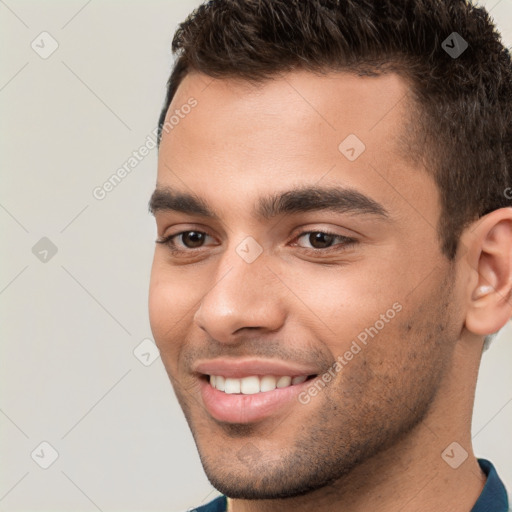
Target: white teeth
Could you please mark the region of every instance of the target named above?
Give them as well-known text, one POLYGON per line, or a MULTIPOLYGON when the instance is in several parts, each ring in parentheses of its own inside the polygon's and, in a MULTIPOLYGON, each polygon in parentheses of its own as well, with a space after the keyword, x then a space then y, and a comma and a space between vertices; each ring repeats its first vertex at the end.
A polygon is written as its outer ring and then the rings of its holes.
POLYGON ((243 394, 248 395, 275 390, 277 388, 284 388, 289 386, 303 383, 307 380, 307 376, 296 376, 292 378, 291 376, 275 376, 269 375, 260 377, 256 376, 250 376, 242 378, 226 378, 222 376, 218 376, 210 375, 210 382, 211 386, 220 391, 230 394, 243 394))
POLYGON ((260 392, 260 384, 258 376, 251 376, 247 377, 241 379, 241 385, 240 389, 242 394, 254 394, 260 392))
POLYGON ((275 389, 276 388, 276 384, 277 382, 275 377, 273 376, 265 376, 261 378, 260 383, 260 391, 262 392, 271 391, 275 389))
POLYGON ((226 378, 225 381, 225 388, 224 392, 228 394, 233 394, 240 393, 241 384, 240 379, 234 378, 226 378))
POLYGON ((221 391, 225 391, 225 378, 222 376, 216 376, 215 383, 214 387, 217 389, 221 391))
POLYGON ((287 387, 291 385, 291 377, 287 376, 283 376, 281 377, 280 377, 276 384, 277 388, 282 388, 287 387))

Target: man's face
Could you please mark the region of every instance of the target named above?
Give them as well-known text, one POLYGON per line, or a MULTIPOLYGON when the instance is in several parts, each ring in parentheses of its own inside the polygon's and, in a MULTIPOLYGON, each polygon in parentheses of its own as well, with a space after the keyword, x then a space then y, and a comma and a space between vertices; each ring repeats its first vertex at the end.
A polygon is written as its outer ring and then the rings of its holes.
POLYGON ((403 138, 409 104, 406 85, 398 76, 361 77, 340 73, 320 77, 306 72, 296 72, 255 85, 229 80, 215 80, 196 73, 187 76, 179 88, 167 116, 175 115, 172 129, 163 135, 160 149, 157 188, 161 190, 153 204, 160 240, 174 234, 175 251, 165 244, 156 245, 150 291, 150 318, 155 341, 197 444, 206 473, 214 486, 231 497, 264 498, 292 496, 326 486, 385 448, 395 445, 422 422, 438 401, 454 345, 464 321, 453 291, 452 267, 442 255, 436 229, 440 213, 439 195, 430 175, 404 158, 403 138), (178 194, 191 194, 203 204, 201 210, 188 199, 172 200, 178 194), (305 195, 307 188, 322 189, 305 195))

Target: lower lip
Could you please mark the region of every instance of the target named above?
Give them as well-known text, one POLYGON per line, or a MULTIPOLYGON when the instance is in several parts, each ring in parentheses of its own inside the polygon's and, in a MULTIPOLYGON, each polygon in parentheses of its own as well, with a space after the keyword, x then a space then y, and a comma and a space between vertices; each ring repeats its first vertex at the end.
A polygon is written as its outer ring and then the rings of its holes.
POLYGON ((302 391, 312 383, 314 379, 298 384, 265 392, 248 395, 240 394, 227 394, 212 387, 208 381, 201 379, 200 387, 203 403, 212 417, 219 421, 233 423, 250 423, 260 421, 273 415, 280 414, 293 405, 301 405, 297 397, 302 391))

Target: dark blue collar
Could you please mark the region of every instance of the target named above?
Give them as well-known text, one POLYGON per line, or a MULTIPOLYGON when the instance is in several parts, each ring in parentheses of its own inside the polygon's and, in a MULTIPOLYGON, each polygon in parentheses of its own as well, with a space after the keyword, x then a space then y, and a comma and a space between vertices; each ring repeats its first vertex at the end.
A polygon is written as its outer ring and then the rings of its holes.
MULTIPOLYGON (((491 462, 484 459, 477 459, 480 467, 487 477, 483 490, 474 506, 470 512, 508 512, 508 497, 504 486, 491 462)), ((225 512, 227 504, 226 496, 220 496, 209 503, 195 509, 196 512, 225 512)))
POLYGON ((195 512, 225 512, 227 507, 227 500, 225 496, 219 496, 212 501, 202 506, 192 509, 195 512))
POLYGON ((487 477, 487 479, 483 489, 471 512, 509 512, 508 499, 506 490, 493 465, 490 461, 483 459, 477 459, 480 467, 487 477))

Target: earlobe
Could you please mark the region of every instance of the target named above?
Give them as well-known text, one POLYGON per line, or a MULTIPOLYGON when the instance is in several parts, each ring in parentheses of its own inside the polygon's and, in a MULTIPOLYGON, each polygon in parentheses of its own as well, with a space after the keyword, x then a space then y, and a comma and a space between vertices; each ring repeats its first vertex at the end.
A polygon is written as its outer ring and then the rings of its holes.
POLYGON ((485 336, 498 331, 512 317, 512 305, 510 301, 512 290, 512 208, 503 208, 494 211, 481 218, 473 229, 465 234, 465 243, 468 248, 467 256, 472 276, 469 281, 468 288, 468 305, 465 326, 471 332, 481 336, 485 336))

